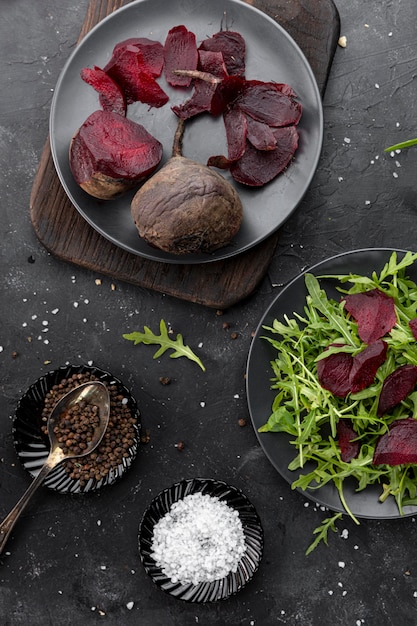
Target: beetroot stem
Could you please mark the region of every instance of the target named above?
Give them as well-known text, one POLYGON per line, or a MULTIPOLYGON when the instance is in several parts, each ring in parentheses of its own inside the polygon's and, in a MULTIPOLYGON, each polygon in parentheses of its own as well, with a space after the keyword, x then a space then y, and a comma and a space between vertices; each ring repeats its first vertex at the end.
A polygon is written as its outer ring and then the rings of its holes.
POLYGON ((185 127, 185 120, 180 118, 178 121, 177 127, 174 136, 172 151, 172 157, 178 157, 182 156, 182 143, 185 127))
POLYGON ((212 84, 219 84, 223 79, 219 78, 208 72, 201 71, 197 70, 174 70, 173 73, 180 76, 187 76, 195 79, 199 79, 212 84))

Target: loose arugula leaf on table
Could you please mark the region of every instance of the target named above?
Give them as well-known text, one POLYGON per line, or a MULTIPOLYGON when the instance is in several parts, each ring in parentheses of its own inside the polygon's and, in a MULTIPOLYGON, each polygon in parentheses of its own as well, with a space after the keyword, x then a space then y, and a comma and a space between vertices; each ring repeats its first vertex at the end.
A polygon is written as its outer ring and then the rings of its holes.
POLYGON ((315 539, 306 550, 306 555, 310 554, 317 546, 322 540, 328 546, 328 533, 330 529, 334 532, 337 532, 336 523, 338 520, 342 518, 342 513, 338 513, 333 516, 324 520, 321 525, 314 530, 313 534, 317 535, 315 539))
POLYGON ((185 357, 197 363, 202 370, 205 371, 205 367, 199 357, 194 353, 190 347, 184 344, 182 335, 178 333, 175 340, 171 339, 168 335, 168 331, 165 321, 161 319, 160 324, 160 335, 155 335, 149 327, 144 326, 144 332, 134 332, 127 334, 123 334, 123 338, 134 342, 134 346, 141 343, 149 345, 159 345, 160 347, 155 353, 153 357, 156 360, 168 350, 174 351, 169 356, 173 358, 185 357))
MULTIPOLYGON (((399 260, 395 251, 379 273, 374 271, 370 277, 356 274, 315 276, 310 273, 305 274, 306 298, 303 312, 294 312, 292 318, 286 315, 282 320, 274 320, 271 327, 263 327, 267 334, 261 338, 270 342, 276 352, 276 357, 271 363, 272 370, 271 389, 277 390, 270 417, 258 432, 284 432, 290 435, 290 443, 295 449, 295 455, 288 468, 298 474, 291 487, 305 490, 317 489, 331 482, 336 488, 345 511, 358 524, 349 508, 344 495, 344 483, 346 479, 355 480, 358 492, 371 485, 381 485, 380 502, 393 496, 401 515, 405 506, 417 503, 417 466, 373 466, 372 461, 376 442, 394 420, 403 417, 417 417, 417 392, 413 393, 381 420, 377 415, 378 400, 384 379, 398 366, 407 363, 417 364, 417 344, 410 330, 409 321, 417 317, 417 285, 405 275, 407 268, 417 261, 417 253, 408 252, 399 260), (394 299, 397 324, 383 337, 389 347, 386 361, 379 367, 373 384, 357 393, 340 399, 322 388, 317 377, 317 361, 333 353, 343 351, 354 355, 364 349, 365 345, 359 337, 356 321, 344 310, 343 296, 338 300, 329 297, 319 283, 323 279, 331 279, 341 294, 352 294, 378 288, 394 299), (353 424, 361 444, 360 455, 348 462, 342 461, 337 438, 337 421, 347 418, 353 424)), ((325 521, 314 533, 317 537, 307 552, 311 551, 323 540, 326 544, 328 530, 333 527, 338 515, 325 521)))

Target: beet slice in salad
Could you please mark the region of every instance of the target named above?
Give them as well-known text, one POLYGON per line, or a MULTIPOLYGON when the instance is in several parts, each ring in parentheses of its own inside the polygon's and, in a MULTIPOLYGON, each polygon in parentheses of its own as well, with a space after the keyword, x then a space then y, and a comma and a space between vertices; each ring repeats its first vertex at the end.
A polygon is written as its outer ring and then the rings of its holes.
MULTIPOLYGON (((350 391, 350 382, 349 378, 353 362, 353 358, 350 353, 342 352, 338 352, 330 355, 318 361, 317 366, 317 373, 319 382, 322 387, 336 396, 344 398, 350 391)), ((333 344, 334 347, 342 347, 341 344, 333 344)))
POLYGON ((372 461, 374 465, 379 465, 386 464, 392 466, 406 464, 413 464, 417 463, 417 420, 413 418, 407 418, 394 421, 389 427, 389 431, 381 436, 378 440, 375 449, 372 461))
POLYGON ((347 295, 344 299, 345 301, 345 308, 352 316, 356 321, 358 325, 358 333, 361 340, 365 343, 370 344, 381 338, 391 330, 396 323, 396 317, 394 301, 391 297, 378 289, 374 289, 360 293, 347 295))
POLYGON ((409 326, 413 336, 416 341, 417 341, 417 318, 415 318, 409 321, 409 326))
POLYGON ((360 442, 356 440, 357 434, 353 427, 351 419, 343 418, 338 421, 336 426, 339 446, 341 453, 341 459, 345 462, 349 462, 358 456, 360 449, 360 442))
POLYGON ((370 386, 374 380, 378 369, 384 362, 386 358, 388 346, 385 341, 380 339, 369 345, 359 353, 354 356, 351 370, 349 376, 350 389, 352 393, 356 393, 370 386))
POLYGON ((394 370, 384 381, 380 395, 378 404, 377 413, 378 417, 382 417, 406 398, 411 392, 417 384, 417 366, 410 364, 406 364, 394 370))

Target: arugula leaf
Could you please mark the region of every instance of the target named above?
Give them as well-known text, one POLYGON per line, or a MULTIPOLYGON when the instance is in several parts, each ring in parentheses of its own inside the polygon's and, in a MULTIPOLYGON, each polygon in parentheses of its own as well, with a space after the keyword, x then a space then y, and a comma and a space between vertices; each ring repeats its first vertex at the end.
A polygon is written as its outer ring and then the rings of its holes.
POLYGON ((404 141, 393 145, 384 149, 384 152, 387 152, 399 149, 407 148, 413 146, 417 144, 417 138, 412 139, 404 141))
POLYGON ((123 338, 134 342, 134 346, 141 343, 149 345, 159 345, 160 347, 155 353, 153 358, 157 359, 169 349, 174 351, 169 356, 173 358, 185 357, 197 363, 202 370, 206 371, 202 362, 198 356, 186 345, 184 345, 182 334, 177 334, 175 341, 169 337, 165 321, 162 319, 160 322, 160 335, 154 334, 149 327, 144 326, 144 332, 134 332, 127 334, 122 334, 123 338))
POLYGON ((322 540, 328 546, 328 533, 330 529, 334 532, 337 532, 336 523, 338 520, 342 518, 342 513, 338 513, 333 516, 324 520, 321 525, 314 530, 313 534, 317 535, 315 539, 306 550, 305 554, 308 555, 314 550, 322 540))

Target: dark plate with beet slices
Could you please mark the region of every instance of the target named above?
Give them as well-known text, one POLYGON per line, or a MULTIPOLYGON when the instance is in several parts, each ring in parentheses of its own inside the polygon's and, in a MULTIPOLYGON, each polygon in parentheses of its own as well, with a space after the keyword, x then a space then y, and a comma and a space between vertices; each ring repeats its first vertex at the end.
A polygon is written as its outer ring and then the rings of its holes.
MULTIPOLYGON (((302 313, 305 304, 306 292, 304 278, 306 271, 317 276, 333 274, 350 274, 371 275, 374 271, 379 272, 395 250, 386 248, 372 248, 352 251, 335 256, 309 268, 289 283, 279 294, 265 312, 257 328, 248 357, 247 370, 247 397, 252 423, 263 451, 272 464, 288 483, 292 484, 298 477, 298 472, 293 472, 287 468, 295 455, 295 448, 290 442, 290 437, 284 433, 259 433, 258 429, 266 422, 271 412, 272 403, 276 395, 276 390, 271 390, 270 383, 273 374, 270 364, 276 357, 276 352, 271 344, 260 337, 265 334, 263 327, 272 325, 274 319, 282 319, 285 314, 291 317, 293 312, 302 313)), ((344 482, 344 492, 347 504, 353 515, 359 518, 386 519, 401 517, 394 498, 389 498, 382 503, 379 500, 382 487, 377 485, 370 486, 360 492, 356 491, 357 482, 353 480, 344 482)), ((331 482, 315 490, 300 490, 307 498, 334 511, 346 512, 341 502, 336 488, 331 482)), ((341 296, 331 279, 321 278, 319 282, 329 297, 337 298, 341 296)), ((407 267, 407 274, 412 281, 417 282, 417 265, 407 267)), ((416 515, 417 506, 404 507, 403 516, 416 515)), ((396 250, 400 258, 407 251, 396 250)))
MULTIPOLYGON (((300 48, 283 28, 263 12, 237 0, 187 1, 141 0, 132 2, 108 16, 87 34, 69 58, 57 82, 50 114, 50 140, 53 159, 60 180, 71 202, 90 225, 108 240, 131 253, 156 261, 181 264, 199 264, 234 257, 260 243, 280 227, 298 206, 309 186, 316 170, 322 147, 323 119, 321 96, 309 63, 300 48), (218 32, 227 29, 240 33, 246 43, 246 76, 247 80, 271 81, 290 85, 302 107, 302 116, 298 126, 299 144, 292 161, 284 171, 262 187, 249 187, 233 180, 228 170, 217 170, 236 187, 243 202, 243 226, 230 244, 209 254, 174 255, 151 247, 140 238, 131 216, 130 205, 134 190, 115 199, 103 201, 90 196, 79 187, 72 176, 69 164, 69 149, 71 138, 89 115, 100 108, 98 93, 79 76, 83 68, 97 66, 103 68, 110 59, 115 45, 131 37, 146 37, 163 43, 170 29, 183 24, 196 35, 197 44, 218 32)), ((169 97, 168 103, 158 108, 135 102, 128 106, 127 117, 142 125, 163 144, 162 166, 170 156, 178 119, 170 107, 181 104, 191 96, 191 89, 169 87, 162 74, 157 80, 169 97)), ((226 137, 222 117, 202 114, 187 122, 182 155, 205 164, 212 155, 227 154, 226 137)))

